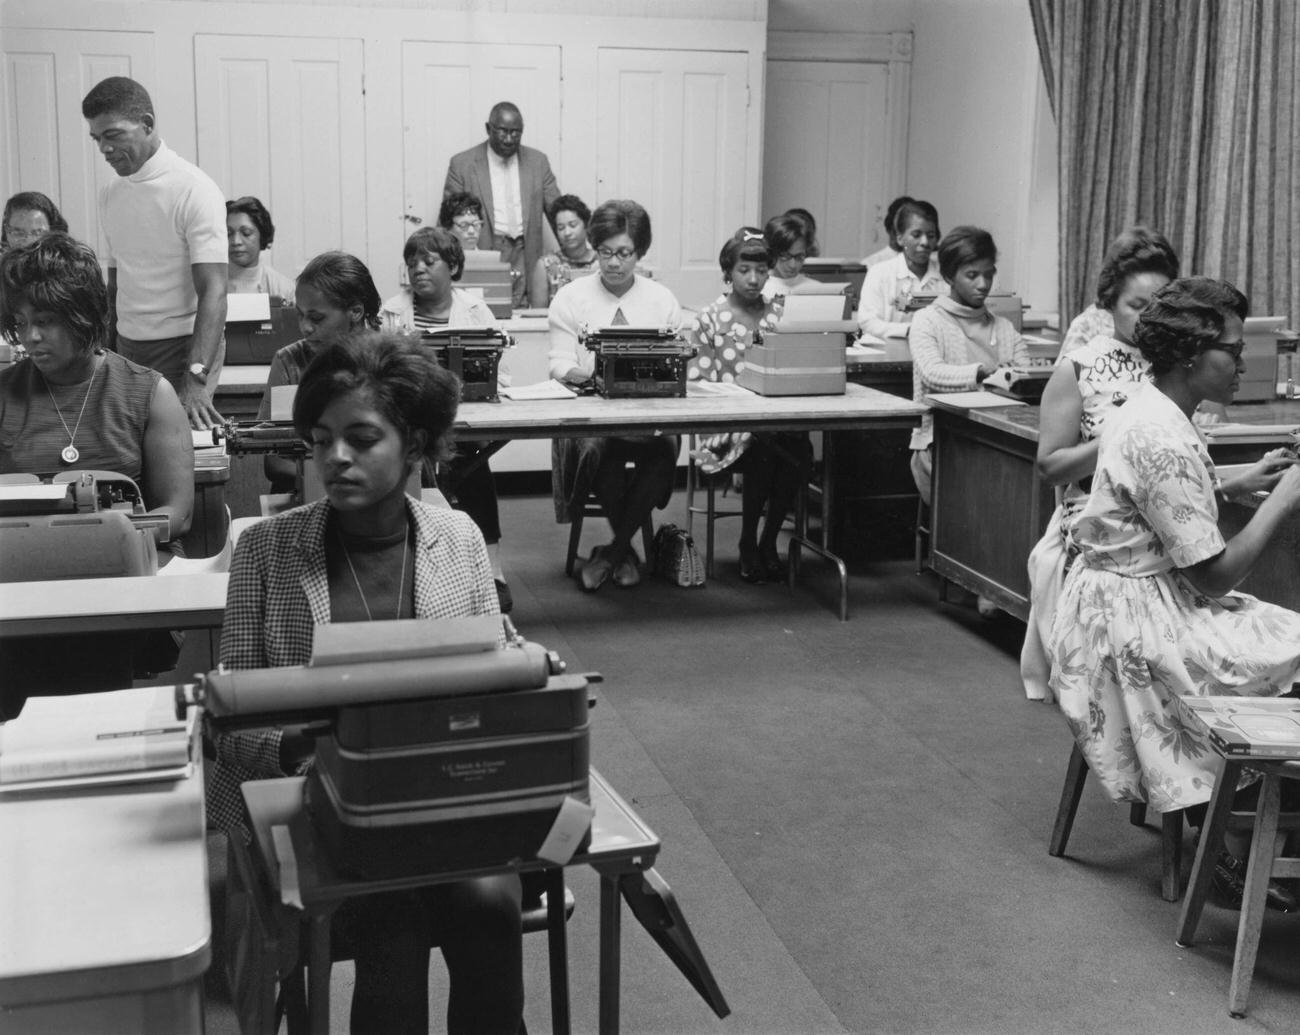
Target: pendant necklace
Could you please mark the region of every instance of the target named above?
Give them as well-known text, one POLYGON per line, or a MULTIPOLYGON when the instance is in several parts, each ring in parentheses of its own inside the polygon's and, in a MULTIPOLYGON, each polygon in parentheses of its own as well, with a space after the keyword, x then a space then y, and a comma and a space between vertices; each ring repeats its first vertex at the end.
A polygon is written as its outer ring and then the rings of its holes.
POLYGON ((79 429, 98 370, 102 364, 94 367, 77 419, 76 425, 70 430, 53 395, 48 382, 42 374, 42 380, 48 395, 59 419, 69 436, 69 444, 61 450, 60 456, 64 463, 71 465, 76 463, 80 456, 79 452, 74 443, 76 434, 79 429))
MULTIPOLYGON (((368 621, 373 621, 374 619, 365 594, 352 561, 343 533, 339 529, 339 538, 348 567, 361 599, 368 621)), ((400 618, 405 576, 405 569, 408 555, 409 541, 409 527, 403 537, 403 551, 394 619, 400 618)))

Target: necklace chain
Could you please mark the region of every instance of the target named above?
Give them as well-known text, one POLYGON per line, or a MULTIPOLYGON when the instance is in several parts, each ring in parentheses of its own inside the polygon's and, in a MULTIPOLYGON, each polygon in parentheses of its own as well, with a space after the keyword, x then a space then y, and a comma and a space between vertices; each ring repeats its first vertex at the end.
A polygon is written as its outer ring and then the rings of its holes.
MULTIPOLYGON (((343 551, 345 560, 361 599, 368 621, 374 620, 367 598, 352 561, 343 532, 338 530, 339 538, 343 551)), ((409 542, 409 527, 403 534, 403 551, 394 619, 400 618, 405 578, 405 571, 408 554, 409 542)))
POLYGON ((73 454, 70 462, 75 462, 77 455, 75 449, 75 437, 79 429, 98 370, 102 364, 95 364, 78 415, 76 423, 72 429, 69 428, 54 397, 48 381, 42 373, 41 378, 51 402, 64 429, 69 436, 69 445, 63 452, 66 458, 69 451, 73 454))

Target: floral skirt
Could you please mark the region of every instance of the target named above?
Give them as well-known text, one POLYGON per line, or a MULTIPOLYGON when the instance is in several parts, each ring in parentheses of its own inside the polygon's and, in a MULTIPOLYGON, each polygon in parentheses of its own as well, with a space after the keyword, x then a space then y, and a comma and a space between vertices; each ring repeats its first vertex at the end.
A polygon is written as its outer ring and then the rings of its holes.
POLYGON ((1160 813, 1207 801, 1212 792, 1219 758, 1203 732, 1183 722, 1175 695, 1277 696, 1288 691, 1300 672, 1300 614, 1240 593, 1207 599, 1175 570, 1138 578, 1088 567, 1081 560, 1072 567, 1058 603, 1049 641, 1052 690, 1093 773, 1114 801, 1146 802, 1160 813))

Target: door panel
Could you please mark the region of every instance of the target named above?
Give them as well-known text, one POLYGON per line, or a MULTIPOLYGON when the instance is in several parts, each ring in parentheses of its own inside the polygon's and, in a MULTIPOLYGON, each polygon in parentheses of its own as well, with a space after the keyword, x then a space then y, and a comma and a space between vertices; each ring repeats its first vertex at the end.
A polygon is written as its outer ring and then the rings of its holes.
POLYGON ((214 178, 228 198, 254 194, 270 209, 277 231, 268 259, 284 275, 294 276, 312 256, 336 248, 364 257, 367 249, 366 237, 363 52, 361 40, 199 34, 195 38, 195 62, 199 165, 214 178))
POLYGON ((768 61, 764 153, 763 210, 767 218, 795 206, 809 209, 817 219, 822 255, 858 259, 885 245, 880 220, 892 194, 886 184, 890 141, 888 115, 889 65, 880 63, 768 61))
POLYGON ((745 53, 709 51, 649 51, 602 47, 598 54, 599 82, 603 85, 598 103, 599 125, 616 129, 599 134, 597 152, 599 199, 631 198, 645 206, 651 217, 654 239, 646 262, 685 305, 705 305, 722 290, 716 255, 724 240, 745 222, 744 193, 747 136, 748 64, 745 53))
POLYGON ((91 31, 6 29, 3 35, 2 122, 0 129, 0 179, 4 198, 24 190, 40 191, 52 198, 67 220, 71 234, 89 242, 103 258, 107 246, 99 230, 97 200, 98 190, 115 176, 89 141, 86 124, 80 113, 82 97, 101 79, 114 75, 129 76, 147 84, 153 80, 153 36, 148 33, 91 31))

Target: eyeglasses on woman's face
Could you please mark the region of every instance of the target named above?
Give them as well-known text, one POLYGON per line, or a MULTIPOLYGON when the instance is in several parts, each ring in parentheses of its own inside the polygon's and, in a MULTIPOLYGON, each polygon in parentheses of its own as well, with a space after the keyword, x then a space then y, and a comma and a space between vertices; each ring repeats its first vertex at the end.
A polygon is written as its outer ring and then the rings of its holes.
POLYGON ((452 228, 462 232, 479 231, 483 225, 481 219, 471 216, 453 218, 452 224, 452 228))
POLYGON ((607 247, 598 247, 596 251, 600 259, 607 262, 616 259, 621 263, 625 263, 635 258, 636 254, 635 250, 628 248, 611 249, 607 247))
POLYGON ((1218 342, 1205 347, 1202 351, 1207 351, 1211 349, 1223 351, 1227 353, 1235 362, 1240 362, 1244 353, 1245 345, 1244 340, 1238 340, 1234 342, 1218 342))

